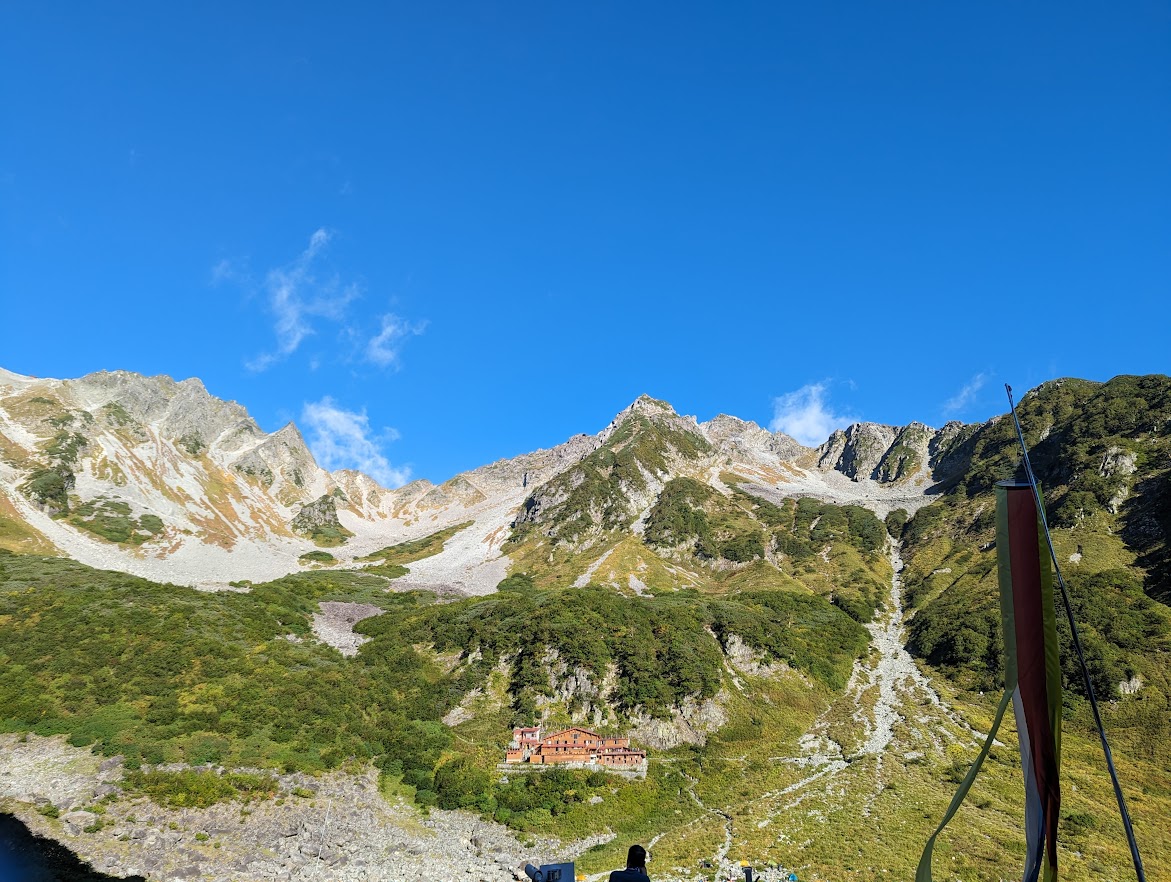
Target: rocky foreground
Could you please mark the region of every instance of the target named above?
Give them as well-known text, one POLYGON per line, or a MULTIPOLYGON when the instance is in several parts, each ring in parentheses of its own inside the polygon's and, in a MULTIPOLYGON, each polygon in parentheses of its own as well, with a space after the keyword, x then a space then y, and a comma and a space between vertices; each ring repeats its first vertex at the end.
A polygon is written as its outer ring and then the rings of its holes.
POLYGON ((277 798, 249 803, 226 802, 203 809, 168 809, 120 790, 123 771, 120 760, 96 757, 87 749, 72 748, 62 738, 4 735, 0 736, 0 810, 12 812, 35 833, 60 841, 97 869, 114 876, 141 875, 153 880, 206 880, 210 882, 293 882, 312 879, 344 882, 406 882, 443 879, 495 881, 522 878, 519 869, 523 862, 573 858, 599 840, 585 840, 565 846, 554 840, 520 839, 507 829, 464 812, 433 811, 426 818, 410 806, 388 802, 379 791, 376 773, 280 776, 277 798))

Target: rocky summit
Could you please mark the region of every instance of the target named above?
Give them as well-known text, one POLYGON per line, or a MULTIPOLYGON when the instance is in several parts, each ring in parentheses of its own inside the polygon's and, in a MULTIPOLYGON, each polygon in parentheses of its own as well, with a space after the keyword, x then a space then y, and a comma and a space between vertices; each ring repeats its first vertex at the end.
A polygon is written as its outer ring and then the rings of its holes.
MULTIPOLYGON (((517 879, 521 861, 576 860, 579 874, 603 880, 633 841, 649 846, 654 879, 729 878, 747 861, 769 879, 907 878, 987 731, 1003 679, 992 487, 1021 473, 1021 455, 1010 419, 946 426, 851 424, 814 449, 731 415, 702 422, 643 395, 599 431, 449 478, 386 489, 363 473, 320 469, 295 425, 265 434, 240 404, 215 399, 199 382, 108 371, 66 381, 0 374, 0 731, 0 807, 112 876, 222 880, 517 879), (582 727, 647 752, 645 778, 555 762, 548 768, 497 767, 516 727, 582 727)), ((1054 541, 1151 878, 1171 873, 1164 831, 1171 822, 1171 609, 1171 379, 1051 380, 1022 397, 1019 414, 1047 503, 1054 541)), ((1123 878, 1127 857, 1068 628, 1058 616, 1065 691, 1060 862, 1067 879, 1123 878)), ((1021 871, 1024 809, 1015 732, 1002 732, 975 787, 935 852, 938 878, 999 879, 1021 871)))

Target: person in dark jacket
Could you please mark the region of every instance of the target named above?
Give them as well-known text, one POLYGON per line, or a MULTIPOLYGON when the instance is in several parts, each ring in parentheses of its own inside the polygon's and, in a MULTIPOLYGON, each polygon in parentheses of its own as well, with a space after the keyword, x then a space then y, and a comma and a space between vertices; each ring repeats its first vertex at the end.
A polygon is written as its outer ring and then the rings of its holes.
POLYGON ((636 844, 630 847, 626 863, 626 869, 612 872, 609 878, 609 882, 649 882, 649 878, 646 870, 647 852, 642 846, 636 844))

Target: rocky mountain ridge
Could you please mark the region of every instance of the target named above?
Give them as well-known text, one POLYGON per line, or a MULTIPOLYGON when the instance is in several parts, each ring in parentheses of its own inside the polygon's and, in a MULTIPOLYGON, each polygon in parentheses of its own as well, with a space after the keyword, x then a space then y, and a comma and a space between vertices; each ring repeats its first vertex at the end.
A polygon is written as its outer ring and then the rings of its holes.
POLYGON ((358 471, 320 469, 297 427, 291 423, 270 434, 263 431, 240 404, 214 398, 197 378, 180 381, 119 371, 94 373, 75 380, 39 379, 0 370, 0 517, 4 517, 6 546, 15 550, 58 551, 90 564, 202 587, 222 587, 227 577, 252 580, 272 578, 301 568, 299 558, 324 540, 293 525, 303 507, 331 498, 341 532, 353 536, 333 553, 344 563, 380 547, 470 520, 474 523, 440 556, 420 564, 412 585, 437 584, 472 594, 491 590, 509 568, 502 547, 514 525, 540 519, 539 512, 580 484, 582 470, 601 449, 620 451, 641 444, 629 481, 615 484, 626 514, 618 520, 635 529, 666 481, 682 475, 698 478, 727 493, 719 474, 731 473, 765 496, 812 496, 913 507, 933 481, 945 440, 960 430, 956 423, 937 431, 918 424, 903 428, 861 423, 835 434, 817 449, 805 448, 789 437, 725 414, 703 423, 677 414, 669 404, 642 395, 596 435, 577 435, 558 446, 485 465, 437 485, 421 479, 391 490, 358 471), (659 433, 647 445, 630 428, 659 433))

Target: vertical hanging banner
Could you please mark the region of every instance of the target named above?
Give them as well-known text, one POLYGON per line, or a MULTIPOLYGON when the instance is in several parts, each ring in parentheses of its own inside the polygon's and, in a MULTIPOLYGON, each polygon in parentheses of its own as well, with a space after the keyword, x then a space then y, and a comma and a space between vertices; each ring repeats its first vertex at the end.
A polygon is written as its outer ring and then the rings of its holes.
POLYGON ((1038 525, 1037 508, 1030 485, 1004 482, 997 485, 997 550, 1006 664, 1006 689, 1013 688, 1012 699, 1017 726, 1026 797, 1026 861, 1025 882, 1055 879, 1057 866, 1056 840, 1060 806, 1061 679, 1050 558, 1038 525), (1015 637, 1010 645, 1009 633, 1015 637))
POLYGON ((1002 481, 996 485, 997 525, 996 540, 1006 687, 984 745, 953 798, 940 825, 927 842, 916 873, 916 882, 931 882, 931 857, 936 838, 955 814, 972 785, 992 745, 1008 705, 1012 704, 1017 725, 1025 791, 1026 861, 1023 882, 1054 882, 1057 877, 1056 835, 1060 812, 1061 679, 1050 560, 1030 484, 1002 481))

